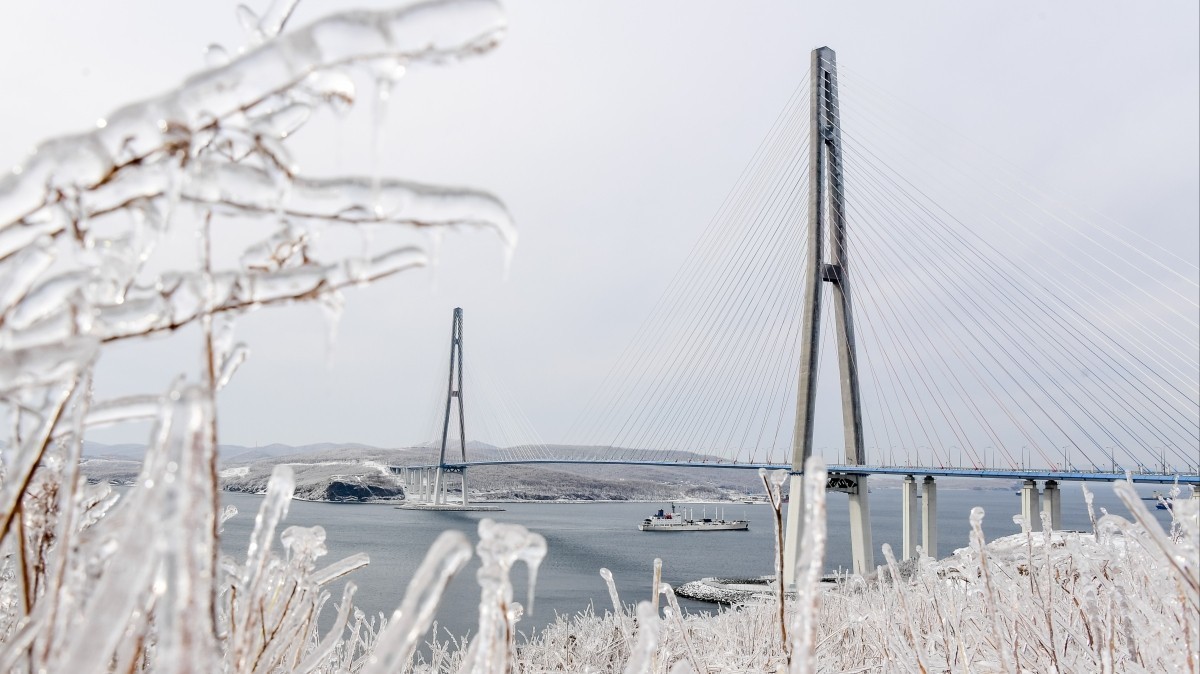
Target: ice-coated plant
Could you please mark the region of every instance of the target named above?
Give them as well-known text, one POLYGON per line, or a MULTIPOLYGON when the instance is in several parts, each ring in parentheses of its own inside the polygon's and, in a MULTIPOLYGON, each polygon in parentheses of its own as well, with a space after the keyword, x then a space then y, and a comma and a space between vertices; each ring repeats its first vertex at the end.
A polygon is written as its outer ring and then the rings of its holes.
POLYGON ((318 634, 316 618, 330 598, 326 585, 367 562, 362 554, 322 567, 324 532, 318 528, 279 530, 294 488, 289 470, 276 471, 264 500, 244 562, 221 556, 217 537, 227 513, 218 507, 215 397, 248 353, 234 338, 234 319, 250 310, 284 303, 315 302, 337 310, 341 290, 426 264, 425 251, 411 245, 323 261, 315 242, 326 229, 389 225, 409 228, 482 227, 494 229, 510 247, 516 238, 504 205, 489 193, 365 175, 328 177, 301 173, 287 142, 321 107, 345 108, 357 99, 355 74, 371 77, 379 109, 404 69, 449 63, 491 51, 504 33, 504 15, 495 0, 440 0, 402 3, 397 9, 336 13, 294 30, 287 25, 297 0, 273 0, 261 15, 242 5, 236 10, 248 40, 240 49, 208 48, 208 68, 185 79, 175 89, 113 111, 88 132, 45 140, 0 180, 0 405, 5 423, 0 490, 0 671, 101 672, 113 671, 252 672, 398 671, 428 627, 441 585, 471 555, 468 542, 450 537, 436 545, 400 615, 381 625, 368 622, 352 610, 353 585, 346 585, 331 632, 318 634), (170 389, 107 401, 94 398, 96 366, 115 344, 185 330, 202 336, 199 372, 188 358, 170 389), (139 483, 118 498, 107 486, 85 484, 78 468, 84 434, 92 427, 141 420, 154 424, 139 483), (200 242, 190 263, 154 254, 171 240, 200 242), (262 237, 227 261, 214 251, 249 228, 262 237))
MULTIPOLYGON (((922 557, 905 573, 884 545, 888 568, 867 577, 855 576, 821 582, 818 563, 824 540, 824 469, 817 458, 805 467, 805 545, 814 552, 800 562, 800 587, 786 607, 787 643, 781 645, 779 608, 773 598, 724 609, 714 614, 682 615, 668 584, 659 589, 669 599, 661 611, 647 600, 630 607, 618 597, 607 573, 614 610, 561 617, 518 647, 512 671, 677 674, 688 672, 723 674, 825 672, 1140 672, 1193 672, 1200 663, 1200 545, 1200 501, 1184 497, 1173 500, 1171 530, 1165 531, 1145 506, 1130 483, 1120 482, 1113 487, 1132 515, 1130 519, 1109 513, 1098 519, 1094 533, 1050 531, 1048 517, 1043 532, 1026 531, 989 542, 982 535, 983 510, 976 507, 969 516, 973 529, 971 545, 942 560, 922 557)), ((455 673, 460 659, 446 643, 436 645, 442 658, 421 671, 455 673)))

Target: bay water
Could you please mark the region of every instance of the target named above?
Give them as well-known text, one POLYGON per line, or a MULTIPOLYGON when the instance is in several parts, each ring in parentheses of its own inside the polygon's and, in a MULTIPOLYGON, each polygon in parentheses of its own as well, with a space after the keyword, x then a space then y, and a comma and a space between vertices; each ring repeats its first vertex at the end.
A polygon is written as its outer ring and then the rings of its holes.
MULTIPOLYGON (((521 524, 547 538, 549 552, 538 573, 534 607, 518 625, 526 635, 553 621, 556 614, 574 614, 593 604, 598 614, 611 607, 606 585, 598 572, 604 566, 612 572, 623 603, 650 599, 653 559, 663 559, 663 580, 675 586, 705 577, 751 577, 773 574, 774 535, 771 509, 766 504, 677 504, 714 517, 719 507, 727 518, 748 519, 749 531, 652 533, 637 531, 637 524, 659 508, 670 508, 670 503, 503 503, 504 512, 439 512, 402 510, 386 504, 340 504, 294 501, 280 530, 290 525, 325 527, 329 555, 318 562, 323 565, 360 551, 370 555, 371 564, 347 577, 359 587, 354 603, 369 615, 390 615, 400 604, 408 582, 433 541, 443 530, 458 529, 474 542, 479 521, 485 518, 521 524)), ((1012 518, 1021 511, 1015 484, 978 481, 991 489, 938 489, 939 554, 943 557, 968 544, 969 512, 974 505, 985 508, 984 532, 989 539, 1020 532, 1012 518)), ((438 613, 438 634, 462 636, 476 631, 479 591, 476 581, 477 559, 452 580, 438 613)), ((898 558, 901 552, 901 489, 873 486, 870 500, 876 563, 883 564, 880 546, 890 544, 898 558)), ((223 551, 243 560, 261 496, 224 492, 223 503, 236 506, 240 513, 225 524, 221 543, 223 551)), ((828 571, 849 567, 851 561, 846 495, 831 492, 828 496, 829 539, 825 565, 828 571)), ((1063 529, 1092 531, 1085 501, 1078 483, 1062 483, 1063 529)), ((1129 515, 1108 484, 1091 483, 1098 518, 1103 507, 1114 514, 1129 515)), ((526 571, 520 566, 514 572, 514 599, 526 604, 526 571)), ((680 600, 685 612, 715 611, 714 604, 680 600)), ((328 625, 341 592, 340 582, 322 620, 328 625)), ((1146 502, 1165 527, 1170 523, 1170 514, 1146 502)), ((1145 496, 1168 487, 1138 487, 1145 496)))

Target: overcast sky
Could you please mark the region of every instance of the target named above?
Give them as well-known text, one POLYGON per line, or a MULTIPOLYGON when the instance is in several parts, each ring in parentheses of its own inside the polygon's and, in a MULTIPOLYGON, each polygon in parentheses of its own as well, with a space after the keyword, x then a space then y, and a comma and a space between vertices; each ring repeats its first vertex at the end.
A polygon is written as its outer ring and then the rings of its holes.
MULTIPOLYGON (((510 29, 501 47, 485 57, 444 68, 413 70, 398 84, 384 129, 380 161, 385 175, 486 188, 506 201, 522 236, 507 280, 503 280, 502 246, 490 232, 463 231, 447 236, 435 271, 417 270, 348 294, 334 350, 327 359, 325 322, 315 306, 263 310, 240 320, 238 334, 252 349, 251 357, 222 396, 219 419, 222 442, 241 444, 353 441, 393 448, 425 440, 453 306, 465 308, 468 352, 502 380, 545 442, 560 440, 636 330, 806 71, 812 47, 830 45, 846 67, 996 151, 1049 189, 1143 231, 1195 263, 1197 254, 1200 21, 1197 2, 1021 2, 855 3, 733 2, 512 2, 507 4, 510 29)), ((105 2, 9 3, 0 22, 1 160, 16 163, 39 139, 88 127, 120 104, 161 92, 203 66, 203 48, 214 41, 234 48, 243 41, 230 3, 112 0, 105 2)), ((345 119, 323 113, 291 143, 304 174, 366 174, 371 164, 370 106, 362 103, 345 119)), ((175 375, 198 370, 185 336, 126 345, 104 356, 96 396, 163 391, 175 375)), ((292 26, 345 7, 336 1, 302 0, 292 26)), ((144 442, 144 426, 96 432, 100 442, 144 442)))

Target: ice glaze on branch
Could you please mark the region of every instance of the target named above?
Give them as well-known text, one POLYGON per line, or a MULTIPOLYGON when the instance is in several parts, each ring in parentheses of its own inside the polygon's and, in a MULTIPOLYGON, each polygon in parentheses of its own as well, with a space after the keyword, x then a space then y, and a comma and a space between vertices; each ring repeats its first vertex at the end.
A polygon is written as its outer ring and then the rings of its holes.
MULTIPOLYGON (((20 351, 0 350, 0 373, 5 372, 8 359, 23 358, 11 362, 11 370, 33 376, 46 368, 34 368, 22 354, 35 352, 39 348, 51 349, 55 344, 83 332, 104 343, 178 329, 206 315, 242 311, 261 306, 317 299, 349 287, 369 283, 404 270, 425 265, 428 259, 422 249, 403 247, 369 259, 351 258, 332 264, 310 264, 278 270, 226 271, 208 275, 203 272, 174 273, 162 278, 158 287, 134 288, 118 303, 94 306, 63 304, 25 329, 17 331, 0 331, 0 345, 21 347, 20 351)), ((70 364, 48 369, 50 373, 60 373, 68 370, 70 364)), ((27 378, 13 380, 21 384, 28 383, 27 378)))
POLYGON ((498 3, 492 0, 435 0, 382 11, 354 11, 331 15, 265 43, 224 65, 191 76, 178 88, 157 97, 117 109, 95 131, 47 140, 0 182, 0 230, 11 227, 42 208, 112 180, 121 169, 142 162, 156 153, 173 153, 187 148, 191 135, 296 86, 315 72, 360 61, 391 59, 401 64, 440 63, 486 52, 498 44, 506 24, 498 3))
MULTIPOLYGON (((281 197, 276 178, 265 170, 246 165, 205 159, 200 161, 188 171, 179 196, 184 201, 255 215, 280 215, 290 218, 323 220, 348 224, 403 224, 416 226, 471 225, 495 228, 508 245, 515 244, 517 234, 507 211, 501 201, 488 192, 464 188, 436 186, 395 179, 373 179, 365 177, 311 178, 295 177, 290 180, 286 195, 281 197)), ((132 206, 137 201, 161 198, 168 194, 171 178, 158 167, 138 166, 127 169, 112 181, 81 197, 82 214, 89 219, 132 206)))

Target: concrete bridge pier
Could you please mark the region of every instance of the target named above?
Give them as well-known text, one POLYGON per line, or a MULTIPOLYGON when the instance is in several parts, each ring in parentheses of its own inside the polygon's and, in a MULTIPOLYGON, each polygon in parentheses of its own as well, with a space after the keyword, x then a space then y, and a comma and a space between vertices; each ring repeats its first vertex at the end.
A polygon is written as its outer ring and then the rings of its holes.
POLYGON ((1042 510, 1049 515, 1051 530, 1061 530, 1061 492, 1055 480, 1047 480, 1044 485, 1042 504, 1042 510))
MULTIPOLYGON (((906 559, 918 556, 917 549, 918 510, 917 485, 913 475, 907 475, 904 480, 902 490, 903 552, 906 559)), ((934 478, 927 475, 922 482, 923 493, 920 510, 921 551, 926 555, 937 558, 936 489, 934 478)))
POLYGON ((1027 479, 1023 483, 1020 495, 1021 501, 1021 517, 1024 519, 1031 531, 1041 531, 1040 506, 1040 494, 1035 480, 1027 479))
POLYGON ((923 481, 922 511, 922 549, 924 554, 937 559, 938 555, 937 528, 937 493, 935 481, 932 476, 926 476, 923 481))
POLYGON ((913 475, 907 475, 904 479, 902 487, 902 543, 903 559, 910 559, 917 556, 917 485, 913 475))
POLYGON ((869 506, 868 487, 866 476, 857 476, 856 481, 856 487, 849 495, 849 517, 852 559, 855 573, 862 575, 866 575, 875 569, 869 506))

